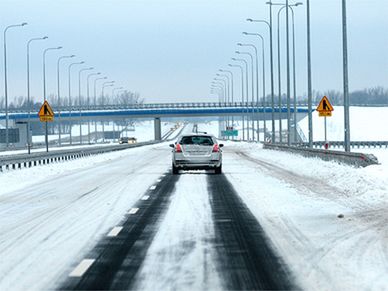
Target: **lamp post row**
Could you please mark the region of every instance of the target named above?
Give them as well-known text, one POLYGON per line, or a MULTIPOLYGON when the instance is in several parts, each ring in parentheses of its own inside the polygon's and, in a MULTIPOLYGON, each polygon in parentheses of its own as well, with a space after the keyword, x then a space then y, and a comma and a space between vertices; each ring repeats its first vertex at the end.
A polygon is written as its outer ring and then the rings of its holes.
MULTIPOLYGON (((290 82, 289 37, 289 31, 288 26, 289 22, 288 17, 288 10, 290 9, 292 13, 292 20, 293 56, 293 94, 294 100, 293 109, 294 113, 293 118, 294 134, 294 141, 295 143, 297 134, 296 129, 296 85, 295 52, 295 31, 293 6, 297 7, 303 3, 298 2, 294 4, 289 4, 287 0, 286 3, 272 3, 271 1, 267 2, 270 8, 270 22, 263 20, 258 20, 248 19, 246 21, 263 23, 268 26, 270 34, 270 45, 271 79, 271 102, 272 112, 271 116, 272 122, 272 141, 275 141, 274 90, 273 66, 272 23, 272 5, 282 5, 278 12, 278 69, 279 109, 279 139, 282 143, 282 125, 281 121, 282 109, 281 90, 280 45, 280 14, 283 9, 287 7, 286 12, 287 64, 287 136, 287 142, 290 146, 291 140, 290 136, 291 132, 290 97, 290 82)), ((248 55, 250 57, 252 65, 252 107, 254 104, 254 71, 254 67, 256 68, 256 110, 259 111, 259 99, 258 56, 257 47, 253 44, 242 44, 240 43, 237 45, 242 46, 251 47, 254 49, 256 58, 256 66, 254 66, 252 53, 238 51, 235 53, 248 55)), ((265 57, 264 38, 261 34, 243 32, 244 35, 255 35, 261 38, 262 42, 263 74, 263 106, 264 134, 264 141, 266 138, 266 118, 265 114, 266 110, 265 95, 265 57)), ((260 127, 259 118, 257 118, 257 140, 260 141, 260 127)), ((254 131, 253 115, 252 118, 252 139, 255 140, 254 131)), ((247 89, 247 99, 249 93, 247 89)), ((254 112, 255 108, 252 108, 252 112, 254 112)), ((243 133, 245 130, 243 125, 243 127, 243 133)), ((248 132, 248 140, 249 138, 249 130, 248 132)), ((248 101, 247 104, 247 111, 248 109, 248 101)), ((248 75, 248 69, 246 71, 248 75)))
MULTIPOLYGON (((9 29, 26 26, 28 24, 24 22, 24 23, 7 26, 4 30, 3 36, 4 54, 4 85, 5 107, 5 143, 7 148, 9 148, 10 140, 9 128, 8 99, 8 86, 7 53, 7 33, 9 29)), ((30 134, 31 130, 31 116, 32 106, 30 90, 30 46, 32 42, 49 39, 45 36, 43 37, 39 37, 28 39, 26 47, 26 55, 27 95, 28 117, 26 125, 27 145, 28 154, 31 154, 31 138, 30 134)), ((57 61, 57 87, 58 109, 58 137, 59 145, 62 145, 62 139, 61 135, 62 131, 61 126, 61 105, 60 82, 60 66, 61 60, 75 57, 75 55, 66 55, 58 58, 57 61)), ((43 60, 42 64, 43 74, 43 98, 45 102, 47 100, 46 85, 46 56, 49 51, 63 49, 59 46, 57 47, 50 47, 43 50, 43 60)), ((82 61, 81 62, 71 63, 68 68, 69 78, 69 116, 71 117, 72 112, 71 93, 71 66, 83 64, 86 62, 82 61)), ((87 94, 88 106, 90 106, 89 85, 89 77, 101 74, 99 73, 88 74, 87 83, 87 94)), ((45 122, 45 137, 46 151, 48 151, 48 131, 47 122, 45 122)), ((90 125, 88 121, 88 132, 89 144, 90 142, 90 125)), ((79 72, 79 95, 80 97, 81 85, 80 80, 81 76, 79 72)), ((71 128, 70 131, 70 144, 72 144, 72 139, 71 128)), ((92 69, 90 68, 80 70, 82 71, 92 69)), ((80 141, 82 144, 82 136, 80 136, 80 141)), ((82 133, 82 127, 80 127, 80 133, 82 133)), ((96 95, 93 100, 96 102, 96 95)), ((116 89, 123 89, 121 87, 116 89)), ((108 77, 104 77, 105 80, 108 77)))

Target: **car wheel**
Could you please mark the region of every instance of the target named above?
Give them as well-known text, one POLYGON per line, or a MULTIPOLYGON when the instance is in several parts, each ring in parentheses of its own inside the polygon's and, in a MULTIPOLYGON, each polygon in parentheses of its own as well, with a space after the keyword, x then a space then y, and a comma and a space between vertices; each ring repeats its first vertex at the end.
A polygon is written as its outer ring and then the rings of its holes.
POLYGON ((174 166, 174 163, 172 166, 172 174, 175 175, 179 174, 179 172, 178 168, 174 166))
POLYGON ((215 168, 215 174, 221 174, 222 172, 222 165, 220 165, 220 166, 215 168))

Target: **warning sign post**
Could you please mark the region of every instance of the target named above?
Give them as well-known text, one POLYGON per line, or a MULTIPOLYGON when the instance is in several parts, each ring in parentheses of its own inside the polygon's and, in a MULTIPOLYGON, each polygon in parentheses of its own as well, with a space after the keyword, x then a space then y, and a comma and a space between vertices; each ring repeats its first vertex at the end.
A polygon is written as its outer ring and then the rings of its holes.
POLYGON ((324 117, 324 124, 325 144, 325 149, 327 149, 329 148, 329 144, 327 140, 327 117, 331 117, 332 115, 332 111, 334 111, 334 109, 330 102, 326 96, 324 96, 321 100, 316 110, 318 111, 320 117, 324 117))
POLYGON ((47 101, 44 101, 44 102, 40 109, 38 114, 41 122, 50 122, 54 120, 54 113, 51 107, 47 101))

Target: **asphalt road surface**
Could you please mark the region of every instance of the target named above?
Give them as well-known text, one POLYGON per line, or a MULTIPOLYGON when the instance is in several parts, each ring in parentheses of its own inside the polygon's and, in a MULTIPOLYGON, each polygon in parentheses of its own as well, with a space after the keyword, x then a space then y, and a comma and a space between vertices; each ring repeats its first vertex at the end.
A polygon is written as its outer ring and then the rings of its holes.
MULTIPOLYGON (((115 228, 95 246, 85 258, 71 270, 63 275, 63 282, 59 289, 66 290, 125 290, 161 287, 175 287, 180 288, 201 287, 232 290, 249 290, 290 289, 295 288, 291 282, 287 268, 279 257, 274 252, 264 232, 259 223, 239 197, 235 190, 224 175, 215 175, 210 172, 191 172, 179 175, 164 174, 156 185, 148 190, 135 206, 129 209, 127 214, 120 226, 115 228), (215 270, 206 270, 209 263, 202 263, 203 272, 208 273, 198 278, 204 280, 198 285, 187 280, 182 284, 175 285, 174 280, 179 281, 180 272, 164 276, 163 269, 159 270, 160 280, 166 279, 163 286, 158 285, 157 279, 141 274, 147 255, 148 251, 156 236, 158 230, 166 222, 166 218, 169 208, 177 206, 171 205, 177 195, 177 189, 184 183, 178 183, 181 178, 189 183, 199 182, 208 195, 203 195, 197 200, 208 199, 201 203, 208 203, 213 228, 205 239, 209 255, 207 261, 211 258, 215 270), (205 283, 212 280, 211 275, 219 277, 219 283, 205 283), (155 282, 149 286, 148 279, 155 282)), ((189 249, 193 249, 198 242, 195 237, 190 240, 185 240, 183 244, 174 245, 173 254, 184 258, 189 249)), ((163 238, 180 234, 172 231, 163 238)), ((168 253, 172 251, 171 246, 168 251, 162 251, 168 253)), ((202 236, 207 236, 205 231, 202 236)), ((206 211, 206 207, 201 207, 206 211)), ((187 271, 185 275, 191 272, 187 271)))

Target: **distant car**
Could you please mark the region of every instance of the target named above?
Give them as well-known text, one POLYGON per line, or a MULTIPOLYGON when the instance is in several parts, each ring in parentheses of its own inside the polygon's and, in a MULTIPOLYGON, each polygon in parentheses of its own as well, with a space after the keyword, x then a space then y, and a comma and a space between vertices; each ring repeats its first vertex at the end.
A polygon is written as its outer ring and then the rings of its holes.
POLYGON ((178 174, 180 169, 182 170, 199 169, 214 169, 216 174, 221 174, 222 170, 222 150, 223 144, 218 144, 217 140, 213 135, 203 134, 192 134, 188 135, 184 135, 179 138, 175 144, 169 144, 173 148, 172 153, 172 174, 178 174))
POLYGON ((119 144, 123 144, 125 143, 132 144, 137 142, 137 139, 133 137, 120 137, 119 140, 119 144))

